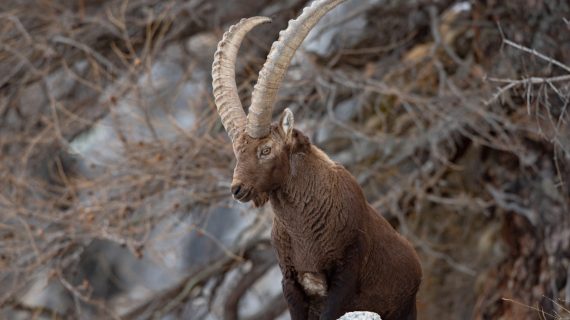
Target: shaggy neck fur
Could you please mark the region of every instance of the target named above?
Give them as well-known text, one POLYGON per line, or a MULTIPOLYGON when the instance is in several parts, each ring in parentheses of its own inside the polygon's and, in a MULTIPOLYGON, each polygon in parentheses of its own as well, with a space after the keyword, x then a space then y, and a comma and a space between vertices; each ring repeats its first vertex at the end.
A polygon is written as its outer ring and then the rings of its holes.
POLYGON ((347 171, 341 166, 335 163, 323 152, 315 146, 311 145, 305 152, 300 152, 292 155, 290 173, 289 177, 281 187, 271 193, 270 200, 278 221, 288 230, 291 235, 303 238, 311 238, 318 241, 321 235, 326 234, 325 229, 333 228, 337 231, 345 230, 348 218, 340 214, 347 211, 342 209, 348 203, 354 203, 354 201, 347 201, 347 198, 363 197, 361 190, 350 187, 350 180, 346 180, 347 171), (340 195, 337 197, 331 197, 325 195, 340 195))

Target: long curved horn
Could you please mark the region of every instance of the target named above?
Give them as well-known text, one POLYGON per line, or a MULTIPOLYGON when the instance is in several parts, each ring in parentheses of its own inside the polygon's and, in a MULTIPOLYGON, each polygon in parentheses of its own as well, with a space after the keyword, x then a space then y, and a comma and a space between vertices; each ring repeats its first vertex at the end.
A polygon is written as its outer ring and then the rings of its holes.
POLYGON ((260 73, 252 94, 252 103, 249 109, 247 120, 247 134, 254 138, 266 137, 269 133, 272 114, 272 109, 278 90, 293 56, 295 52, 310 31, 323 15, 346 0, 316 0, 310 6, 306 7, 298 18, 290 21, 286 30, 280 32, 278 40, 274 42, 267 59, 260 73))
POLYGON ((253 18, 243 19, 238 23, 232 26, 223 36, 222 40, 219 42, 212 67, 212 84, 215 103, 223 125, 233 143, 237 137, 238 133, 243 130, 246 123, 246 117, 239 99, 235 78, 235 64, 239 48, 246 34, 256 26, 265 23, 271 22, 271 19, 264 17, 251 17, 253 18))

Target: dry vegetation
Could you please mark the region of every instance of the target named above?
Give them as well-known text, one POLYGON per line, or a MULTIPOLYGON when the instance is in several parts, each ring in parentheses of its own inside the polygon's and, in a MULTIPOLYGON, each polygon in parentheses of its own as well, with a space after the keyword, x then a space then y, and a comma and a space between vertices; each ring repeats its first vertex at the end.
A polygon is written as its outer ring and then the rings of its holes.
MULTIPOLYGON (((238 84, 243 97, 249 97, 270 42, 307 1, 210 1, 107 0, 45 1, 8 0, 0 2, 0 308, 0 318, 76 319, 81 318, 145 319, 173 315, 182 318, 273 319, 286 308, 279 293, 262 301, 262 305, 246 316, 238 311, 255 284, 276 264, 266 235, 271 218, 270 209, 236 208, 228 193, 234 159, 230 143, 218 120, 209 87, 211 57, 224 29, 244 16, 271 15, 275 23, 254 32, 241 51, 238 84), (184 252, 188 233, 221 253, 205 264, 185 263, 198 258, 184 255, 164 290, 139 290, 136 283, 121 279, 116 261, 167 261, 169 251, 184 252), (238 212, 248 224, 229 246, 208 230, 214 210, 226 207, 238 212), (32 295, 48 291, 41 304, 32 295), (193 123, 185 125, 182 115, 192 114, 193 123), (157 239, 170 246, 157 246, 157 239)), ((565 1, 546 0, 502 1, 471 1, 469 10, 459 11, 455 1, 362 1, 327 27, 359 19, 366 22, 362 33, 353 39, 337 39, 325 56, 304 51, 291 70, 275 112, 291 106, 304 131, 336 160, 344 163, 364 187, 368 198, 400 231, 413 241, 421 255, 425 277, 419 297, 420 318, 533 319, 566 319, 570 317, 570 115, 570 5, 565 1)))

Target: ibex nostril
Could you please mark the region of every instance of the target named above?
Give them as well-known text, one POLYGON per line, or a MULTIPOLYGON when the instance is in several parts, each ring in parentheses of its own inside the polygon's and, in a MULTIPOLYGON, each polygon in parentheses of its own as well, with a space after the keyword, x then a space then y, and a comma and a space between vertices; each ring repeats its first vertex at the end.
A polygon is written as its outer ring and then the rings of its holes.
POLYGON ((231 188, 231 193, 235 196, 237 196, 239 193, 241 189, 241 185, 233 185, 231 188))

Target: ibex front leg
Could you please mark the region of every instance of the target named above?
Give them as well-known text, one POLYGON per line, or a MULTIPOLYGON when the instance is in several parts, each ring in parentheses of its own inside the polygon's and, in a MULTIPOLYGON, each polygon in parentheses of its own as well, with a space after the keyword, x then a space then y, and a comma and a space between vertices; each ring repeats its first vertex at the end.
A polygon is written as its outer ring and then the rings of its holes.
POLYGON ((287 302, 291 317, 292 320, 304 320, 308 319, 309 307, 308 298, 298 282, 295 275, 291 270, 288 271, 282 270, 283 275, 282 286, 284 295, 287 302))
POLYGON ((308 299, 304 291, 298 281, 298 274, 293 265, 289 254, 292 252, 291 245, 291 240, 288 234, 278 227, 274 226, 272 230, 272 239, 273 245, 277 252, 277 256, 280 268, 283 276, 282 283, 282 288, 284 296, 287 302, 288 307, 292 320, 308 320, 309 304, 308 299))
POLYGON ((327 294, 323 311, 320 318, 322 320, 331 320, 338 319, 347 312, 353 311, 346 308, 351 305, 351 302, 355 299, 358 287, 359 271, 359 267, 362 262, 362 249, 358 243, 354 243, 346 248, 344 258, 341 263, 334 266, 330 272, 327 294))

